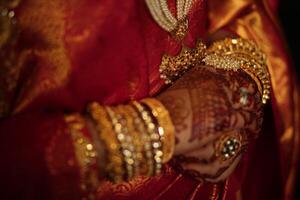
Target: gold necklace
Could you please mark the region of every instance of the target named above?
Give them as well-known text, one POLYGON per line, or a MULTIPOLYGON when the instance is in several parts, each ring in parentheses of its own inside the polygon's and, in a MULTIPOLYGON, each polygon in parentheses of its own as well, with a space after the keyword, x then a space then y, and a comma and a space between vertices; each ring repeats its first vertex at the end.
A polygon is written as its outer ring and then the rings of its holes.
POLYGON ((178 40, 182 40, 186 34, 188 27, 188 25, 187 16, 192 5, 193 0, 177 0, 176 2, 177 16, 175 18, 168 7, 167 0, 146 0, 146 3, 148 7, 153 18, 160 27, 166 31, 170 33, 178 40))

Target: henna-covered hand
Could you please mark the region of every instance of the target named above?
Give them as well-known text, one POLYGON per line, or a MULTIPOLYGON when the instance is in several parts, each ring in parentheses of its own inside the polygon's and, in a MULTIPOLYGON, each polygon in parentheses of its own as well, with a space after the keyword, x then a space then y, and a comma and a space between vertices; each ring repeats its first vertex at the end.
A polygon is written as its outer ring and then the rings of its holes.
POLYGON ((210 181, 218 181, 227 177, 233 170, 237 164, 248 141, 257 136, 260 130, 263 115, 262 110, 261 97, 258 91, 255 83, 244 71, 232 72, 221 70, 216 70, 209 66, 199 66, 192 69, 158 97, 169 111, 176 130, 176 146, 175 155, 180 155, 179 159, 183 168, 189 172, 198 173, 197 177, 210 181), (224 159, 222 153, 218 153, 224 147, 217 144, 224 142, 224 135, 231 137, 237 137, 241 140, 235 154, 228 159, 224 159))

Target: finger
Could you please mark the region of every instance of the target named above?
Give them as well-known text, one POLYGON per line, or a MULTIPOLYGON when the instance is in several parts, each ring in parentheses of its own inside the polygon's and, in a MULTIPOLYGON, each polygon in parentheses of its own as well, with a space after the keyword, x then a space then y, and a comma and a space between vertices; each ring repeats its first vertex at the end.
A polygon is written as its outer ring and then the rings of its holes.
POLYGON ((239 162, 241 158, 241 155, 237 156, 231 160, 223 162, 220 162, 219 160, 207 165, 203 164, 182 164, 182 168, 184 169, 186 173, 195 177, 195 178, 199 178, 210 182, 217 182, 223 180, 229 176, 234 170, 236 166, 239 162))
POLYGON ((200 163, 202 162, 196 163, 183 163, 182 166, 184 170, 191 171, 196 171, 200 173, 202 177, 213 177, 218 176, 218 174, 222 172, 219 171, 226 168, 230 166, 230 161, 223 161, 223 162, 218 159, 210 163, 200 163))
POLYGON ((190 151, 190 152, 185 154, 185 156, 189 157, 193 157, 198 159, 200 162, 200 160, 205 163, 212 162, 213 157, 214 159, 215 151, 214 146, 214 142, 211 142, 207 144, 197 149, 198 150, 190 151))
POLYGON ((219 182, 224 180, 230 176, 233 172, 240 161, 242 156, 243 155, 238 155, 240 156, 236 157, 226 170, 219 176, 214 178, 205 178, 206 181, 211 182, 219 182))
POLYGON ((211 176, 217 176, 223 171, 230 166, 234 159, 243 153, 247 145, 247 139, 244 131, 235 131, 231 131, 224 133, 218 138, 215 141, 208 144, 204 147, 197 150, 184 155, 190 160, 194 162, 183 162, 183 168, 189 170, 197 171, 204 176, 206 175, 211 176), (195 159, 189 159, 193 157, 195 159))
POLYGON ((221 152, 217 152, 217 151, 221 151, 221 147, 217 147, 220 149, 216 150, 217 146, 221 146, 216 144, 220 143, 224 143, 226 139, 235 138, 237 141, 240 147, 247 144, 245 143, 247 139, 245 132, 241 130, 232 130, 226 132, 220 133, 213 135, 208 136, 208 139, 204 138, 203 139, 201 143, 199 141, 199 146, 193 147, 195 148, 190 148, 190 151, 184 153, 185 156, 194 157, 201 159, 211 160, 212 157, 216 154, 221 154, 221 152), (204 141, 208 142, 206 143, 202 142, 204 141))
POLYGON ((222 133, 215 133, 217 134, 213 134, 207 135, 207 136, 200 139, 192 140, 194 141, 187 141, 188 145, 188 151, 182 152, 181 153, 186 155, 187 154, 191 152, 197 151, 202 148, 204 148, 215 141, 219 138, 222 133))

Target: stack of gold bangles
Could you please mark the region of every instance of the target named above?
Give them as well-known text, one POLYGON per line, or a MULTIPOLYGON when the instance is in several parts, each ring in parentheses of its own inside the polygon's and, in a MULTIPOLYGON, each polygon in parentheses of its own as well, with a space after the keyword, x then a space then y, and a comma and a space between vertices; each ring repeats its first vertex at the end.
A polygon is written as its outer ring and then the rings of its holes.
POLYGON ((107 162, 104 170, 111 180, 117 183, 122 181, 129 180, 138 175, 148 175, 150 176, 159 174, 161 171, 163 163, 167 162, 171 158, 174 151, 175 142, 174 139, 174 128, 169 115, 167 111, 159 101, 148 97, 140 102, 133 102, 127 105, 111 106, 103 106, 95 102, 91 103, 88 107, 88 113, 95 124, 100 139, 106 147, 107 155, 107 162))

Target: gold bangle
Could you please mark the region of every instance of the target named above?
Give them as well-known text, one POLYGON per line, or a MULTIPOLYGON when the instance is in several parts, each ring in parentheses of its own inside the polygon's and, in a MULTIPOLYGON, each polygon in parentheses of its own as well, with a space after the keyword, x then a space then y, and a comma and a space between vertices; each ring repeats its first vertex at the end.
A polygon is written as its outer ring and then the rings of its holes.
POLYGON ((141 139, 141 132, 139 132, 138 126, 142 125, 142 122, 135 110, 130 106, 132 105, 128 105, 124 106, 121 106, 122 109, 120 111, 124 116, 126 119, 128 131, 131 135, 132 139, 131 147, 133 152, 133 158, 134 162, 133 166, 134 166, 133 172, 133 176, 143 175, 140 173, 146 170, 140 168, 144 167, 143 165, 144 161, 143 156, 143 145, 141 139))
MULTIPOLYGON (((155 155, 153 151, 153 147, 154 141, 158 141, 160 137, 158 133, 157 133, 155 129, 156 129, 155 125, 152 121, 151 117, 147 110, 139 103, 137 102, 133 102, 133 104, 140 114, 146 128, 146 133, 147 131, 148 135, 144 135, 144 145, 148 168, 148 176, 151 176, 160 172, 162 166, 160 160, 158 159, 155 160, 155 155)), ((156 144, 155 147, 157 146, 156 144)))
POLYGON ((128 126, 130 118, 129 118, 125 116, 126 112, 125 110, 124 112, 124 106, 120 105, 122 106, 112 107, 106 107, 106 111, 107 110, 113 124, 113 127, 116 134, 116 136, 120 144, 123 158, 123 160, 126 170, 126 180, 128 180, 132 179, 133 175, 133 167, 135 162, 134 157, 135 150, 133 144, 132 140, 133 140, 131 135, 129 134, 129 130, 128 126))
POLYGON ((106 145, 108 152, 109 156, 108 157, 109 159, 106 170, 108 172, 109 176, 114 182, 118 183, 122 181, 123 181, 124 174, 122 157, 119 148, 120 150, 120 145, 117 140, 114 132, 113 129, 112 123, 108 120, 108 116, 106 111, 104 107, 95 102, 89 104, 87 110, 91 117, 94 121, 96 125, 97 130, 99 133, 100 137, 102 140, 106 145))
POLYGON ((82 116, 78 114, 71 114, 69 115, 65 115, 64 119, 70 131, 74 147, 75 155, 80 169, 81 183, 81 188, 90 198, 94 192, 98 184, 98 180, 97 153, 95 149, 87 129, 86 122, 82 116))
POLYGON ((162 139, 164 135, 164 132, 162 128, 160 127, 156 118, 152 113, 151 108, 146 104, 142 102, 141 103, 141 104, 146 112, 145 111, 143 120, 144 119, 148 132, 149 132, 152 144, 152 150, 154 155, 155 167, 155 174, 159 174, 161 171, 163 160, 164 153, 162 147, 163 149, 163 144, 162 139))
POLYGON ((161 102, 152 98, 148 98, 141 101, 141 102, 146 104, 151 110, 152 114, 157 120, 159 127, 159 132, 163 145, 162 147, 164 156, 163 157, 163 163, 165 163, 169 161, 173 155, 175 146, 175 135, 174 137, 175 130, 169 114, 161 102))
MULTIPOLYGON (((136 131, 136 138, 134 141, 136 142, 135 147, 136 145, 137 153, 136 158, 138 162, 138 175, 147 175, 151 169, 149 169, 148 164, 148 156, 152 153, 150 148, 151 146, 150 138, 146 130, 146 129, 145 125, 137 108, 138 105, 134 107, 135 102, 132 102, 132 104, 130 104, 128 108, 130 113, 134 120, 133 119, 133 124, 134 128, 136 131)), ((150 159, 152 159, 152 155, 151 154, 150 159)), ((152 163, 151 166, 152 168, 152 163)))
POLYGON ((218 69, 229 70, 237 71, 237 70, 241 69, 251 76, 255 81, 262 96, 262 103, 265 104, 270 97, 270 87, 271 89, 270 80, 270 76, 266 64, 266 57, 262 50, 257 47, 254 43, 248 40, 240 38, 234 39, 227 38, 223 40, 215 42, 209 47, 207 51, 207 56, 203 60, 205 64, 210 65, 218 69))

